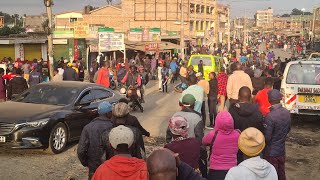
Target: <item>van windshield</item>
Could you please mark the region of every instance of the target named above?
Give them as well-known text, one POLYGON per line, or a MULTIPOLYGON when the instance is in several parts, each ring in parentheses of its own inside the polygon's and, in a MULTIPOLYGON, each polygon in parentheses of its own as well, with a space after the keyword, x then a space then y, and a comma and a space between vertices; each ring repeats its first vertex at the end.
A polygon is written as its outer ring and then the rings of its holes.
POLYGON ((320 85, 320 64, 294 64, 290 66, 287 77, 286 82, 288 84, 299 84, 316 85, 320 85))
POLYGON ((210 57, 203 57, 199 56, 196 56, 192 57, 190 65, 196 65, 200 64, 200 60, 202 60, 205 67, 206 66, 212 66, 212 61, 210 57))

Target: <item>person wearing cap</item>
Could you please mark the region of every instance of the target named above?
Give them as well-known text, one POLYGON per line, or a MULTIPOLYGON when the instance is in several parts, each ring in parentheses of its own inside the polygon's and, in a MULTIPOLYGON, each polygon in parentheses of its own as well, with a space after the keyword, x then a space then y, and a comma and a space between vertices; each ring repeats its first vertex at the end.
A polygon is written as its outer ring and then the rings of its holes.
POLYGON ((64 71, 63 76, 63 80, 66 81, 78 81, 79 77, 76 71, 76 69, 75 71, 72 67, 72 63, 68 63, 67 66, 67 67, 64 71))
POLYGON ((33 67, 32 65, 31 70, 28 81, 29 86, 31 87, 38 84, 42 82, 42 76, 40 72, 38 72, 38 70, 34 65, 33 67))
POLYGON ((164 147, 168 149, 169 149, 175 153, 178 153, 181 160, 189 165, 193 168, 199 170, 200 149, 201 143, 195 138, 189 138, 188 135, 189 126, 188 122, 184 117, 180 116, 175 116, 170 119, 169 124, 169 128, 171 132, 173 135, 173 139, 170 143, 165 145, 164 147))
POLYGON ((145 161, 131 156, 130 150, 135 140, 134 136, 134 132, 129 128, 125 126, 121 125, 116 127, 111 130, 108 137, 109 138, 110 146, 115 150, 115 156, 106 161, 101 165, 99 166, 91 180, 104 180, 108 179, 113 180, 124 180, 122 179, 131 180, 148 180, 148 175, 147 166, 145 161))
MULTIPOLYGON (((130 108, 128 104, 124 102, 120 102, 113 106, 113 119, 114 127, 116 127, 120 125, 123 125, 131 129, 134 133, 134 137, 135 141, 130 150, 131 155, 134 157, 141 158, 141 159, 145 157, 145 148, 142 134, 147 135, 145 136, 150 136, 150 133, 146 131, 147 132, 145 132, 140 123, 137 122, 133 119, 130 116, 129 111, 130 113, 130 108)), ((102 136, 106 137, 109 135, 105 134, 102 136)), ((104 144, 108 144, 107 142, 104 144)), ((106 149, 108 148, 107 146, 106 149)))
MULTIPOLYGON (((81 134, 77 150, 77 154, 80 161, 82 165, 89 168, 89 179, 91 179, 97 168, 103 163, 102 159, 105 152, 101 143, 101 138, 103 133, 110 130, 113 126, 113 122, 111 121, 112 115, 112 105, 108 102, 101 102, 98 107, 98 111, 99 117, 96 118, 91 122, 85 126, 81 134)), ((111 157, 108 153, 105 158, 108 159, 111 157)))
POLYGON ((206 124, 206 108, 205 110, 206 105, 205 101, 208 94, 209 94, 210 88, 209 82, 203 78, 203 74, 201 72, 197 72, 199 73, 196 73, 196 76, 198 81, 197 85, 203 88, 204 92, 204 93, 203 97, 204 96, 201 109, 202 119, 205 126, 206 124))
POLYGON ((103 67, 98 70, 100 71, 97 71, 97 78, 96 83, 107 88, 111 87, 110 86, 110 74, 109 69, 110 65, 108 61, 105 61, 103 67))
POLYGON ((202 144, 210 147, 211 152, 210 153, 210 162, 208 178, 210 180, 224 180, 225 177, 229 169, 236 166, 237 162, 238 144, 237 144, 240 134, 239 130, 234 129, 234 122, 232 117, 230 113, 226 111, 218 113, 217 117, 216 117, 214 130, 210 131, 202 140, 202 144))
POLYGON ((184 95, 189 94, 193 95, 194 96, 196 100, 194 108, 194 110, 200 113, 201 113, 202 104, 204 99, 204 90, 201 86, 197 85, 197 78, 194 76, 189 76, 187 79, 188 85, 189 85, 187 89, 182 92, 182 97, 181 95, 180 102, 181 102, 184 95))
POLYGON ((269 90, 268 93, 268 99, 271 105, 270 111, 265 118, 264 123, 265 128, 264 132, 266 140, 266 146, 264 155, 266 160, 270 162, 276 169, 278 176, 279 180, 286 180, 285 171, 285 159, 286 161, 285 154, 286 154, 285 149, 285 143, 287 136, 290 131, 291 127, 291 116, 289 111, 283 107, 281 103, 282 97, 280 91, 276 90, 269 90))
POLYGON ((243 131, 240 136, 238 142, 239 149, 243 152, 245 160, 237 166, 230 169, 226 175, 225 180, 278 180, 277 173, 273 165, 264 159, 260 157, 265 147, 265 138, 262 132, 255 128, 251 127, 243 131))
POLYGON ((121 84, 121 82, 127 73, 126 67, 124 63, 120 63, 120 65, 118 69, 117 68, 117 72, 116 75, 117 73, 117 78, 118 84, 121 84))

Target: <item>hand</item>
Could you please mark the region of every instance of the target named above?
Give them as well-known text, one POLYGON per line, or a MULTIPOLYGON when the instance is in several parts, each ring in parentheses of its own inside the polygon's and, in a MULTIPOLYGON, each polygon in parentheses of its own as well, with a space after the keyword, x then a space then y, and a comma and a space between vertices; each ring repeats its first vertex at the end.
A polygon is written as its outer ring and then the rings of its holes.
POLYGON ((178 153, 174 153, 174 156, 176 161, 176 165, 177 169, 181 164, 181 161, 179 157, 179 154, 178 153))

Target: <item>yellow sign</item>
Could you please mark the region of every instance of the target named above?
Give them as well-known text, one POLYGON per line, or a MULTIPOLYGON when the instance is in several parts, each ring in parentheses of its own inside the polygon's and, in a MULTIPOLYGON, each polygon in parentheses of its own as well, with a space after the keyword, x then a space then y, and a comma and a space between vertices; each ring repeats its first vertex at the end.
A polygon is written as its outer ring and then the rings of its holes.
POLYGON ((4 26, 4 16, 0 16, 0 28, 3 28, 4 26))
POLYGON ((299 95, 298 98, 299 102, 309 104, 316 104, 320 103, 320 96, 314 95, 299 95))
POLYGON ((89 26, 88 22, 84 21, 77 21, 76 23, 75 21, 74 34, 74 38, 87 38, 89 34, 89 26))

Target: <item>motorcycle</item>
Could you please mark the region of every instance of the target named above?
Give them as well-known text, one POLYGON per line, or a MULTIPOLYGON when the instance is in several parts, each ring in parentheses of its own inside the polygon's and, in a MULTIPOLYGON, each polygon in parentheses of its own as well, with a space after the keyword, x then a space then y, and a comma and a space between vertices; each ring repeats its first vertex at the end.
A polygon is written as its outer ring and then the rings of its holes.
POLYGON ((112 71, 111 70, 109 75, 110 81, 110 89, 115 90, 117 88, 116 83, 114 79, 114 75, 112 71))
POLYGON ((138 109, 136 108, 140 108, 140 111, 143 112, 144 110, 141 104, 142 103, 141 94, 140 90, 135 87, 131 86, 128 87, 124 86, 120 89, 120 94, 125 97, 129 100, 129 105, 132 110, 135 111, 138 109))

